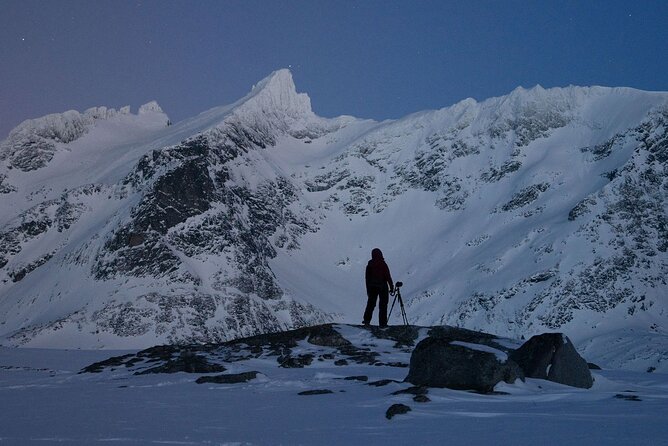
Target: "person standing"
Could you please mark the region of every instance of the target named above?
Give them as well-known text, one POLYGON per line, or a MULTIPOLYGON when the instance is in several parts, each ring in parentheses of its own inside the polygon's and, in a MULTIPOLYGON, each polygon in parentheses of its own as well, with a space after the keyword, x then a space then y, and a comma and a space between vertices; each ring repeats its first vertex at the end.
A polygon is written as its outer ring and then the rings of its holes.
POLYGON ((387 327, 387 310, 389 299, 389 293, 394 293, 394 287, 389 268, 384 259, 380 248, 374 248, 371 253, 372 257, 366 266, 365 277, 367 295, 368 299, 363 318, 363 325, 369 325, 371 321, 377 300, 379 301, 379 327, 387 327))

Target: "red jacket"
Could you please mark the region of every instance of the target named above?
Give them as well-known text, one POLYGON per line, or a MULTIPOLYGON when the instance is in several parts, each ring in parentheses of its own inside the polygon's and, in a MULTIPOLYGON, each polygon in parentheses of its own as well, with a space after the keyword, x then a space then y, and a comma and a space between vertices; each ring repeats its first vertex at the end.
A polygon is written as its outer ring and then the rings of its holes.
POLYGON ((384 288, 389 285, 389 290, 392 291, 394 287, 392 278, 390 273, 389 268, 384 260, 381 250, 377 248, 372 250, 372 258, 367 265, 365 275, 366 287, 368 291, 371 288, 384 288))

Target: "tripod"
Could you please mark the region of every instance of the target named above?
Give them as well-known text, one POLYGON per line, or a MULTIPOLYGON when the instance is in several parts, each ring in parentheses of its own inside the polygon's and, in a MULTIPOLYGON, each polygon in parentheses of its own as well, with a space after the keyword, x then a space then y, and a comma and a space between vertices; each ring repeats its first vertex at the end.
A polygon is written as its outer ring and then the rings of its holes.
POLYGON ((390 311, 388 318, 388 322, 391 316, 392 311, 397 300, 399 301, 400 308, 404 325, 407 326, 409 325, 408 319, 406 314, 403 301, 401 296, 400 289, 403 284, 402 282, 396 282, 395 289, 395 295, 390 311))

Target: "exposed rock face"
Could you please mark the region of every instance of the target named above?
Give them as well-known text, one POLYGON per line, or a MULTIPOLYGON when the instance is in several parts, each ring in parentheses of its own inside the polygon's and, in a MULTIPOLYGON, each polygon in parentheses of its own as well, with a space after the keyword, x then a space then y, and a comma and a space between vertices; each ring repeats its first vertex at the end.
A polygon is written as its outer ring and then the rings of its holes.
POLYGON ((593 384, 593 379, 587 361, 579 355, 572 343, 567 336, 560 333, 547 333, 532 337, 518 349, 510 353, 510 358, 520 366, 526 377, 544 379, 575 387, 590 388, 593 384))
POLYGON ((429 337, 418 344, 411 356, 409 373, 405 380, 415 385, 434 387, 443 387, 460 390, 472 390, 486 393, 493 391, 495 385, 502 381, 513 383, 517 379, 523 379, 523 374, 515 362, 507 360, 507 355, 499 350, 493 351, 484 351, 491 349, 478 344, 460 343, 443 338, 429 337))

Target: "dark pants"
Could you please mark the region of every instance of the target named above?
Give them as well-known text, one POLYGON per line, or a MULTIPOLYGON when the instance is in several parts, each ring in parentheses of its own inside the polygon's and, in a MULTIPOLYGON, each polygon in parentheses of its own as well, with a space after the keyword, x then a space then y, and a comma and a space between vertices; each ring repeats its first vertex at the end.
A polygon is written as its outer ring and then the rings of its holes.
POLYGON ((366 308, 364 313, 363 322, 366 324, 370 324, 377 299, 380 298, 379 303, 379 326, 387 326, 387 310, 389 299, 388 289, 385 287, 380 288, 372 287, 367 290, 368 299, 366 308))

